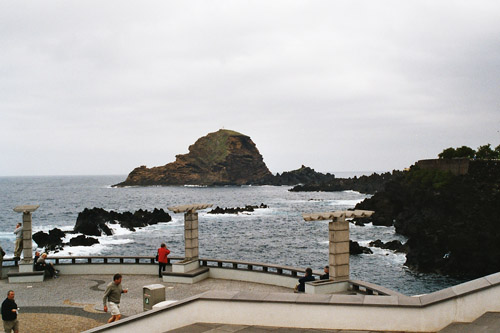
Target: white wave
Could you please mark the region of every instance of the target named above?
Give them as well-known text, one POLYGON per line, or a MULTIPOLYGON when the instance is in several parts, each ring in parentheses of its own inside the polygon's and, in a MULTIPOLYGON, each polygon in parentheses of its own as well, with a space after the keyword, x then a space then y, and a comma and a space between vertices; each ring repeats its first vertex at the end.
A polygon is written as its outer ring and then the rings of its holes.
POLYGON ((360 194, 361 194, 360 192, 352 190, 345 190, 341 192, 345 193, 360 194))
POLYGON ((359 240, 357 241, 360 246, 369 247, 369 242, 370 244, 371 240, 359 240))
POLYGON ((121 239, 123 238, 117 239, 111 237, 113 236, 109 236, 105 237, 99 238, 100 244, 105 245, 110 245, 123 244, 132 243, 135 241, 132 239, 121 239))
POLYGON ((95 244, 91 246, 72 246, 74 247, 67 246, 62 250, 56 253, 49 254, 49 260, 51 255, 56 256, 91 256, 99 254, 111 247, 103 244, 95 244))
POLYGON ((118 224, 107 224, 107 225, 111 230, 115 236, 128 235, 133 233, 134 232, 130 230, 121 226, 121 225, 117 223, 118 224))
POLYGON ((399 264, 403 264, 406 260, 406 256, 404 253, 396 252, 390 251, 392 250, 383 249, 376 247, 370 247, 371 251, 372 249, 373 255, 383 256, 388 260, 395 263, 399 264))
POLYGON ((364 199, 365 198, 361 198, 359 199, 340 200, 327 200, 332 202, 329 204, 332 205, 350 206, 354 207, 357 204, 363 201, 364 199))

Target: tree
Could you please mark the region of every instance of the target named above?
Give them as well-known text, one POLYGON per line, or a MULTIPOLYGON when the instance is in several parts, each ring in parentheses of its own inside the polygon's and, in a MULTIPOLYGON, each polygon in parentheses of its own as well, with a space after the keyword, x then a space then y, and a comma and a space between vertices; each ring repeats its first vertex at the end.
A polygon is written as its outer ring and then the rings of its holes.
POLYGON ((462 147, 456 149, 456 153, 455 158, 474 158, 475 154, 476 156, 476 152, 475 150, 471 148, 466 146, 462 146, 462 147))
POLYGON ((500 159, 500 145, 499 145, 495 148, 496 158, 496 159, 500 159))
POLYGON ((456 150, 455 149, 450 147, 450 148, 445 149, 437 156, 441 159, 450 159, 454 158, 456 154, 456 150))
POLYGON ((482 159, 494 159, 497 157, 497 153, 491 149, 491 144, 487 144, 487 145, 480 146, 477 150, 476 155, 477 158, 482 159))

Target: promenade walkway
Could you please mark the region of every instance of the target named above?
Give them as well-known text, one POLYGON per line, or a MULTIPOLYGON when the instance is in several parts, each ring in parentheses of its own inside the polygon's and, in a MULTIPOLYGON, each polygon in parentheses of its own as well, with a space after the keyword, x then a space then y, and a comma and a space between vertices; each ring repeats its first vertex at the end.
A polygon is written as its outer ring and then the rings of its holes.
MULTIPOLYGON (((0 281, 0 293, 6 296, 8 290, 14 290, 16 294, 16 301, 19 307, 20 332, 35 332, 39 333, 50 332, 64 333, 69 332, 81 332, 105 324, 110 316, 102 311, 102 297, 107 284, 112 280, 112 275, 63 275, 57 279, 48 279, 42 283, 9 284, 6 279, 0 281)), ((160 283, 166 286, 166 300, 179 300, 211 290, 263 292, 293 293, 291 289, 287 288, 253 283, 227 280, 207 279, 196 284, 187 284, 165 283, 155 276, 147 275, 123 275, 123 286, 129 289, 129 293, 123 295, 121 305, 122 315, 126 317, 143 312, 142 303, 143 286, 160 283)), ((197 323, 170 331, 174 333, 199 332, 199 333, 236 332, 244 333, 289 332, 295 333, 302 332, 377 332, 381 331, 355 331, 331 329, 327 330, 297 329, 263 326, 231 325, 208 323, 197 323)), ((500 313, 487 313, 472 323, 466 324, 454 323, 440 332, 500 332, 500 313)))
MULTIPOLYGON (((112 275, 86 275, 82 276, 68 275, 62 275, 57 279, 47 279, 41 283, 8 284, 7 279, 0 280, 0 295, 5 298, 9 290, 15 290, 15 299, 20 309, 19 313, 20 327, 20 332, 80 332, 106 323, 110 316, 102 311, 102 299, 106 286, 112 279, 112 275)), ((122 285, 130 291, 122 295, 121 310, 124 317, 143 312, 143 286, 160 283, 166 285, 166 300, 178 300, 210 290, 239 290, 259 292, 266 291, 271 292, 293 292, 287 288, 244 282, 208 279, 193 285, 169 283, 164 283, 158 278, 154 276, 136 275, 124 275, 122 285)))

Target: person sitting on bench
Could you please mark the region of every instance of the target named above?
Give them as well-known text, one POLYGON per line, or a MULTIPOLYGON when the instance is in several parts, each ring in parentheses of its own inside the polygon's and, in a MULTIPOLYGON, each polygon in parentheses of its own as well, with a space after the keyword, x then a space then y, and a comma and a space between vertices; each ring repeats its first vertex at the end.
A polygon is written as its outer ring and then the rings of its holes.
POLYGON ((37 266, 37 270, 44 270, 49 276, 54 278, 58 278, 58 274, 57 276, 58 271, 54 268, 53 264, 49 262, 46 262, 47 255, 48 254, 44 253, 38 259, 36 264, 37 266))

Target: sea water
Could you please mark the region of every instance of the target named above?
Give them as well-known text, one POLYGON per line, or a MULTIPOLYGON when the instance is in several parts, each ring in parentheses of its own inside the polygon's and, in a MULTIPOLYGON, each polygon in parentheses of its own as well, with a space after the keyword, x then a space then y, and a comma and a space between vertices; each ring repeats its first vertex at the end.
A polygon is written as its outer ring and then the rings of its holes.
MULTIPOLYGON (((246 213, 213 215, 207 213, 209 209, 199 212, 199 235, 200 257, 214 259, 229 259, 268 263, 320 270, 328 263, 328 221, 305 222, 302 217, 302 213, 325 212, 350 209, 369 196, 353 191, 331 192, 290 192, 288 186, 243 186, 209 187, 165 186, 115 188, 111 186, 124 180, 126 176, 47 176, 43 177, 0 177, 0 244, 8 256, 12 256, 15 240, 13 232, 16 223, 22 221, 22 214, 13 212, 13 208, 19 205, 35 204, 40 206, 33 214, 33 232, 50 230, 56 227, 65 230, 73 230, 79 212, 87 208, 97 207, 120 212, 162 208, 167 211, 167 207, 197 203, 207 203, 224 208, 265 204, 269 207, 246 213)), ((161 243, 165 241, 173 256, 184 256, 183 214, 175 214, 169 211, 173 221, 140 228, 133 232, 112 224, 113 236, 98 236, 99 243, 90 247, 66 247, 56 255, 98 255, 153 256, 161 243)), ((373 254, 350 255, 351 278, 375 283, 408 295, 428 293, 462 282, 456 279, 432 274, 415 273, 404 267, 405 255, 388 250, 371 247, 373 254)), ((379 239, 385 242, 393 240, 406 241, 405 237, 396 234, 394 228, 370 225, 358 226, 350 224, 350 238, 366 247, 370 241, 379 239)), ((69 233, 64 242, 78 235, 69 233)))

